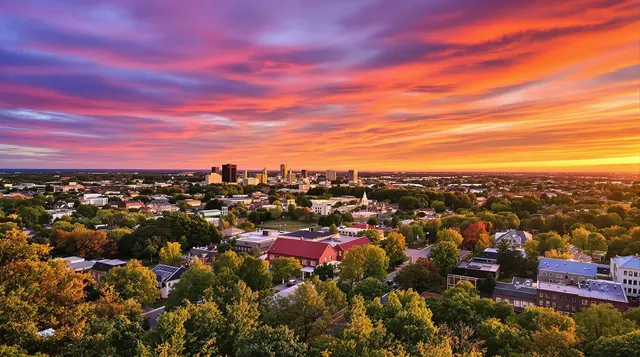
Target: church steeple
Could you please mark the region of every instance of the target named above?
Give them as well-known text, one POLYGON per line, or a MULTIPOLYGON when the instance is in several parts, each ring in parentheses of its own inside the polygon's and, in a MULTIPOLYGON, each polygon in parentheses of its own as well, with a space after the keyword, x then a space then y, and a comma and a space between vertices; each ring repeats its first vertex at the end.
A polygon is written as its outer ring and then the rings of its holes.
POLYGON ((363 205, 368 206, 368 199, 366 194, 366 190, 365 190, 362 197, 360 205, 363 205))

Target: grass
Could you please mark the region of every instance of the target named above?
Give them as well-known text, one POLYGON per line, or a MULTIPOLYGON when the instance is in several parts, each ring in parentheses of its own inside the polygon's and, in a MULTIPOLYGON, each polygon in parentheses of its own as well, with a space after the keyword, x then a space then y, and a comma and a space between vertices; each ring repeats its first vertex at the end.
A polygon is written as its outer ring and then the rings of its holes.
POLYGON ((318 226, 314 223, 310 223, 302 221, 295 221, 287 219, 279 219, 281 220, 268 221, 258 225, 259 228, 266 229, 274 229, 292 231, 318 226))

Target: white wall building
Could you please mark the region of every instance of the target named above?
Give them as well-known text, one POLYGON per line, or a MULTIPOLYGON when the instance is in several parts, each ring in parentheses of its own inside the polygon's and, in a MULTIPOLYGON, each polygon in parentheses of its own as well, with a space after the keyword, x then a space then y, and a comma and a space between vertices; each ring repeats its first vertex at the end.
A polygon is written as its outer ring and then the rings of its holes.
POLYGON ((619 256, 611 259, 610 264, 610 270, 613 281, 621 283, 625 292, 630 301, 637 301, 640 296, 640 257, 636 256, 619 256))
POLYGON ((311 211, 317 214, 322 215, 329 215, 332 211, 333 203, 327 200, 312 200, 312 204, 311 211))

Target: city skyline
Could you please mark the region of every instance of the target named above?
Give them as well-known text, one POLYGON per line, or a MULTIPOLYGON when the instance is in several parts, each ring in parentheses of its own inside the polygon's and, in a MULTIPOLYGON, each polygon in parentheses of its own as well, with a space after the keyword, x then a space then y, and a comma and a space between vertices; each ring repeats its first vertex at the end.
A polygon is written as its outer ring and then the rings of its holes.
POLYGON ((525 1, 367 1, 289 2, 284 0, 262 3, 192 1, 188 7, 172 2, 155 4, 152 10, 132 0, 90 2, 40 0, 8 4, 0 17, 0 133, 0 164, 3 168, 84 169, 206 169, 213 163, 231 162, 244 169, 276 168, 285 161, 290 168, 372 171, 467 172, 640 172, 637 27, 640 21, 640 10, 635 1, 588 0, 567 2, 525 1))

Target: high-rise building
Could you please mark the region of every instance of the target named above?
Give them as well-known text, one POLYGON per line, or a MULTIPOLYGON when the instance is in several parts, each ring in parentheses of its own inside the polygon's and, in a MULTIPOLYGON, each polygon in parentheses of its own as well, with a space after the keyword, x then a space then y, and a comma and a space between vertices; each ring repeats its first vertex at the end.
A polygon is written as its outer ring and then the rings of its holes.
POLYGON ((358 180, 358 171, 356 170, 349 170, 348 173, 348 181, 351 182, 357 182, 358 180))
POLYGON ((220 174, 220 168, 217 166, 212 166, 211 169, 211 173, 215 173, 220 174))
POLYGON ((301 173, 302 178, 308 178, 308 171, 307 169, 303 169, 302 168, 301 173))
POLYGON ((335 181, 337 178, 337 172, 334 170, 327 170, 326 173, 326 177, 327 181, 335 181))
POLYGON ((265 182, 265 184, 268 176, 268 173, 266 168, 267 167, 263 168, 262 174, 263 174, 265 182))
POLYGON ((248 172, 245 168, 243 178, 248 178, 248 172))
POLYGON ((222 181, 225 183, 236 183, 237 181, 237 165, 233 164, 224 164, 222 167, 222 181))
POLYGON ((287 175, 287 182, 290 183, 294 183, 295 181, 295 176, 292 171, 293 170, 289 169, 287 175))
POLYGON ((282 179, 285 179, 288 172, 287 165, 285 164, 281 164, 280 167, 280 175, 282 179))
POLYGON ((256 174, 256 177, 258 184, 267 184, 267 177, 263 174, 256 174))

